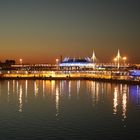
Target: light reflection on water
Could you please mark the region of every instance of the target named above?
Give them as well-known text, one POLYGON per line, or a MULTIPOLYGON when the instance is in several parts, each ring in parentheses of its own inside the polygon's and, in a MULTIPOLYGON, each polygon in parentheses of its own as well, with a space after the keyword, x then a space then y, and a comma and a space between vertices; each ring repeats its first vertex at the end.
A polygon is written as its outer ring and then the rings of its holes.
POLYGON ((130 87, 130 91, 131 95, 130 93, 130 99, 138 106, 140 106, 140 86, 138 85, 134 85, 130 87))
POLYGON ((113 102, 114 100, 113 105, 113 113, 116 114, 117 112, 118 100, 118 91, 117 87, 114 87, 114 97, 113 102))
MULTIPOLYGON (((15 94, 19 95, 14 97, 18 97, 19 105, 19 111, 22 112, 23 100, 23 93, 25 93, 25 104, 28 100, 28 97, 30 93, 28 91, 33 89, 34 93, 34 95, 37 99, 37 96, 41 96, 45 98, 47 92, 53 95, 55 95, 56 109, 57 115, 59 108, 59 104, 60 94, 62 94, 62 95, 66 94, 68 99, 71 99, 73 92, 77 93, 75 95, 78 100, 80 97, 80 93, 82 89, 85 93, 87 97, 88 95, 90 99, 91 97, 91 103, 93 106, 98 105, 98 103, 105 99, 101 98, 101 97, 104 93, 105 96, 111 96, 111 98, 113 94, 112 102, 113 113, 115 116, 118 112, 120 105, 121 109, 123 118, 127 118, 127 109, 128 109, 127 105, 129 101, 129 96, 131 96, 130 101, 132 98, 132 100, 136 105, 140 105, 140 86, 136 85, 129 86, 124 84, 112 84, 112 85, 108 83, 101 83, 93 81, 64 81, 53 81, 55 80, 49 81, 27 81, 29 80, 22 81, 18 81, 12 80, 14 81, 5 81, 6 84, 7 82, 7 99, 8 103, 10 99, 10 94, 15 94), (111 89, 112 87, 113 91, 112 93, 111 89), (43 92, 40 95, 39 92, 43 92), (29 88, 29 84, 30 82, 30 86, 29 88), (110 85, 112 86, 110 89, 110 85), (109 92, 107 91, 110 90, 109 92)), ((3 93, 3 86, 0 82, 0 95, 4 94, 3 93)))
POLYGON ((122 114, 123 118, 126 118, 127 104, 128 98, 127 100, 129 92, 129 87, 126 85, 119 84, 121 85, 117 85, 114 87, 114 91, 113 106, 113 114, 117 114, 118 112, 119 104, 121 104, 122 108, 122 114))
POLYGON ((56 116, 60 115, 59 114, 59 97, 60 99, 59 94, 59 89, 57 85, 56 87, 56 93, 55 91, 56 95, 55 97, 56 105, 56 116))
POLYGON ((38 94, 38 89, 39 91, 38 86, 38 85, 37 81, 34 81, 34 92, 35 98, 38 94))
MULTIPOLYGON (((120 124, 124 127, 128 127, 128 123, 130 116, 134 115, 135 118, 140 110, 140 86, 138 85, 115 84, 98 82, 92 81, 66 81, 68 80, 57 81, 51 80, 53 81, 24 80, 6 80, 0 82, 0 102, 1 106, 0 113, 3 114, 2 107, 8 110, 7 106, 9 103, 9 109, 12 113, 11 106, 13 107, 13 112, 10 117, 15 113, 15 109, 19 114, 25 113, 25 119, 30 113, 27 111, 33 112, 34 108, 37 114, 40 114, 43 109, 43 114, 38 117, 42 120, 45 120, 49 114, 52 114, 51 118, 55 117, 58 122, 63 120, 68 121, 67 115, 70 115, 73 120, 68 120, 73 122, 78 121, 81 119, 90 123, 86 123, 87 127, 93 127, 91 124, 93 120, 98 120, 94 122, 102 122, 102 126, 103 125, 107 124, 103 121, 108 118, 112 121, 117 120, 117 124, 110 124, 113 125, 118 125, 117 117, 121 121, 120 124), (84 114, 87 119, 83 119, 81 114, 84 114), (47 115, 45 114, 45 110, 48 111, 47 115)), ((109 129, 114 129, 113 127, 109 129)), ((1 120, 0 123, 1 125, 1 120)), ((81 128, 76 128, 79 129, 81 128)))
POLYGON ((28 94, 27 96, 28 92, 28 80, 26 80, 25 83, 25 102, 27 102, 27 98, 28 94))
POLYGON ((8 80, 7 84, 7 88, 8 92, 7 91, 8 95, 7 101, 9 102, 9 98, 10 90, 10 85, 8 84, 10 84, 8 80))
POLYGON ((19 94, 19 112, 22 112, 23 110, 23 92, 22 85, 20 85, 19 94))
POLYGON ((128 85, 124 85, 121 84, 117 85, 114 87, 114 91, 113 106, 113 114, 117 116, 121 111, 122 116, 122 118, 123 126, 126 127, 125 119, 127 118, 127 109, 128 109, 127 105, 129 92, 129 88, 128 85), (120 109, 121 107, 121 110, 120 109))

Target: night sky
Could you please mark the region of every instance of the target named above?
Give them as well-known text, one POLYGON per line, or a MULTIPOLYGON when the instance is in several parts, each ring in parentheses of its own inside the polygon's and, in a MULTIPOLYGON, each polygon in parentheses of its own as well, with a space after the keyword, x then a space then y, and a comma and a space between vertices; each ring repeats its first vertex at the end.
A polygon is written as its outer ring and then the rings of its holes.
POLYGON ((76 57, 80 57, 91 56, 94 48, 97 57, 100 62, 107 62, 112 61, 116 54, 119 48, 122 56, 127 56, 129 61, 135 63, 140 63, 140 4, 139 0, 0 0, 0 60, 3 61, 6 59, 14 59, 18 62, 21 57, 24 63, 46 63, 50 62, 54 63, 56 58, 59 58, 60 55, 64 56, 76 57))

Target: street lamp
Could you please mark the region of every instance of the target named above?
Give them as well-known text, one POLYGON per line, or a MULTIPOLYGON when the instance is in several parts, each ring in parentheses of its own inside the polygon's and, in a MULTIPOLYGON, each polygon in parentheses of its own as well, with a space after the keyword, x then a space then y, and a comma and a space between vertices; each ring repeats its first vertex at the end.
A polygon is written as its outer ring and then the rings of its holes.
POLYGON ((115 68, 116 66, 117 58, 115 56, 114 60, 115 64, 115 68))
POLYGON ((127 59, 127 57, 124 57, 122 58, 124 63, 124 67, 125 67, 125 63, 127 59))
POLYGON ((20 65, 22 65, 23 60, 22 59, 18 60, 20 61, 20 65))
POLYGON ((56 59, 56 63, 57 69, 58 71, 58 67, 59 59, 56 59))

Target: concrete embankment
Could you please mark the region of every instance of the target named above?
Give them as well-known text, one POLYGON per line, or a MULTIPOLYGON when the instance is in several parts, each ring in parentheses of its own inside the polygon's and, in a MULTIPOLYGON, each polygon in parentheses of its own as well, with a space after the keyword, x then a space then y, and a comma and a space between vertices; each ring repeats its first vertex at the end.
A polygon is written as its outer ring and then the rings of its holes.
POLYGON ((5 75, 1 75, 0 80, 87 80, 98 81, 105 82, 118 83, 131 84, 135 84, 140 85, 140 80, 137 80, 131 79, 125 76, 121 76, 121 77, 119 76, 115 77, 108 75, 104 75, 100 76, 102 75, 86 74, 70 74, 72 75, 64 74, 57 74, 53 75, 39 74, 3 74, 5 75))

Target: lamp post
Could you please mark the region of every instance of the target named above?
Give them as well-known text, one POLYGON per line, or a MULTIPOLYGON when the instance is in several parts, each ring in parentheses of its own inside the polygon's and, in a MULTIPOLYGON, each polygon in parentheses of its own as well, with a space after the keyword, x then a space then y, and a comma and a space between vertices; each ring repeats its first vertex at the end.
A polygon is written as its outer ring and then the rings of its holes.
POLYGON ((125 63, 127 59, 127 57, 123 57, 124 66, 125 68, 125 63))
POLYGON ((21 59, 19 59, 20 63, 21 66, 23 62, 23 60, 21 59))
POLYGON ((113 65, 116 67, 117 58, 115 56, 114 60, 115 64, 113 65))
POLYGON ((58 67, 59 59, 56 59, 56 65, 58 71, 58 67))

